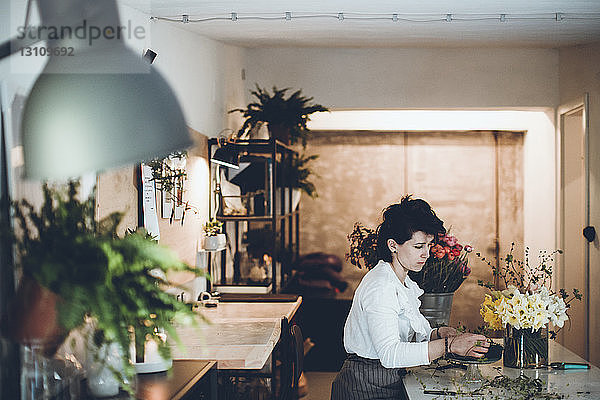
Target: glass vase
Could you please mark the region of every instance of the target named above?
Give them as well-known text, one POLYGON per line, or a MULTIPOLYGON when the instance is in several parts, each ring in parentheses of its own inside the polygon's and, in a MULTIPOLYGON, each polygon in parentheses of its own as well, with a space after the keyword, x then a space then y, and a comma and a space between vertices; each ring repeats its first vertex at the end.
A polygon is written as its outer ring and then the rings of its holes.
POLYGON ((504 342, 503 365, 507 367, 527 369, 528 368, 545 368, 548 364, 548 328, 545 326, 537 330, 525 329, 516 329, 508 324, 504 333, 504 342))
POLYGON ((21 347, 21 363, 22 363, 20 384, 21 388, 21 400, 54 400, 58 399, 71 400, 79 399, 82 374, 73 361, 69 358, 47 357, 46 350, 49 344, 38 340, 31 340, 21 347))

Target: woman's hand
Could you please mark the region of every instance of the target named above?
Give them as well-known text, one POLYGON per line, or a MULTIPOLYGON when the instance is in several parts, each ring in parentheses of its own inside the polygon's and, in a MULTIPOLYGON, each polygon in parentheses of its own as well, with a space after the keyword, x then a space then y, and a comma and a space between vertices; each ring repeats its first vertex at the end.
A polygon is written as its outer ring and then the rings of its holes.
POLYGON ((448 351, 459 355, 479 358, 484 356, 487 352, 491 343, 484 335, 469 333, 464 333, 449 339, 448 351))
POLYGON ((450 338, 458 335, 458 331, 454 328, 446 326, 442 326, 438 328, 437 327, 440 339, 441 338, 448 337, 450 338))

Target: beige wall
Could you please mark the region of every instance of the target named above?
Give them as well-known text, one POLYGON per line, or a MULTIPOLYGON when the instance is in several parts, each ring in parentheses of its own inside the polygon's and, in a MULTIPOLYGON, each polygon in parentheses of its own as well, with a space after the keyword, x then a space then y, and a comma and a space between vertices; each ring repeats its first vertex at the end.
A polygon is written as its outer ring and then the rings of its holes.
MULTIPOLYGON (((583 97, 584 93, 589 93, 589 155, 590 177, 590 224, 600 231, 600 43, 592 45, 561 49, 559 53, 559 68, 560 78, 559 82, 560 96, 560 103, 568 103, 583 97)), ((597 337, 600 330, 600 315, 597 311, 600 307, 600 253, 600 244, 597 237, 594 243, 590 245, 590 319, 589 323, 590 341, 590 361, 596 365, 600 365, 600 341, 597 337)))
POLYGON ((309 125, 311 129, 322 130, 351 130, 355 129, 384 131, 413 130, 439 131, 444 130, 498 130, 526 132, 523 148, 523 243, 531 249, 532 254, 537 254, 538 250, 548 250, 556 247, 556 239, 555 170, 556 166, 555 151, 555 130, 553 120, 553 111, 548 109, 524 111, 510 110, 387 110, 335 111, 315 115, 309 125))
POLYGON ((241 72, 244 52, 242 48, 226 45, 179 28, 174 24, 163 21, 157 21, 150 24, 151 30, 151 48, 158 53, 153 65, 162 73, 180 101, 188 126, 209 137, 215 137, 224 128, 235 128, 227 113, 231 109, 245 104, 244 89, 241 72))
MULTIPOLYGON (((184 185, 184 200, 188 200, 192 209, 186 212, 183 225, 177 220, 171 224, 168 219, 159 217, 159 227, 161 234, 160 243, 171 248, 186 262, 190 265, 195 265, 198 246, 202 231, 202 226, 208 219, 208 170, 207 137, 191 129, 191 134, 194 140, 194 146, 188 150, 188 159, 186 167, 187 179, 184 185)), ((170 276, 171 281, 182 283, 188 281, 192 275, 170 276)), ((160 210, 160 204, 157 204, 157 209, 160 210)))
POLYGON ((558 102, 558 51, 550 49, 457 48, 411 49, 286 48, 255 48, 247 50, 247 73, 246 88, 253 88, 255 82, 267 87, 274 85, 281 87, 302 88, 305 95, 314 96, 316 101, 334 109, 444 108, 471 107, 555 107, 558 102))
MULTIPOLYGON (((191 265, 195 265, 198 241, 202 231, 202 225, 208 220, 208 172, 207 137, 190 129, 190 133, 195 143, 193 147, 188 150, 188 158, 186 167, 187 177, 184 186, 184 200, 189 201, 192 209, 186 212, 183 226, 177 219, 171 224, 168 219, 160 217, 160 192, 157 191, 157 207, 159 219, 160 243, 174 250, 182 260, 191 265)), ((133 165, 99 174, 97 198, 98 216, 101 218, 115 211, 120 211, 126 213, 119 228, 120 235, 128 228, 133 228, 137 227, 138 199, 134 169, 133 165)), ((182 283, 190 279, 192 275, 174 275, 169 278, 177 283, 182 283)))

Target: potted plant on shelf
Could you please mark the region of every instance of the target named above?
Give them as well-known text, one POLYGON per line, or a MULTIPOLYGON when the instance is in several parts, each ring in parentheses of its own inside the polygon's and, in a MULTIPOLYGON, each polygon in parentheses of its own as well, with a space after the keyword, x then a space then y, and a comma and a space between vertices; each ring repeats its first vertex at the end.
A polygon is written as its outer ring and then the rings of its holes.
POLYGON ((257 100, 248 104, 246 108, 232 109, 229 113, 238 112, 242 113, 245 119, 244 123, 238 132, 239 137, 245 135, 257 128, 263 123, 267 123, 271 137, 281 141, 286 144, 294 144, 300 142, 305 147, 309 131, 307 124, 310 115, 316 112, 330 111, 325 107, 312 102, 314 98, 303 96, 301 89, 294 92, 286 98, 286 94, 290 88, 278 89, 274 85, 271 93, 266 89, 261 88, 256 83, 256 90, 249 91, 257 100))
POLYGON ((205 234, 204 241, 204 250, 216 250, 225 247, 226 243, 226 237, 222 230, 223 226, 223 222, 219 221, 215 219, 212 219, 203 226, 203 230, 205 234))
MULTIPOLYGON (((113 344, 122 356, 129 354, 133 333, 140 340, 156 339, 158 350, 165 360, 169 358, 170 348, 160 338, 163 331, 178 343, 178 338, 173 326, 176 322, 188 321, 195 323, 195 314, 190 307, 163 291, 161 287, 167 283, 163 277, 170 271, 197 271, 178 260, 172 251, 159 245, 141 229, 119 237, 115 232, 123 214, 114 213, 99 221, 94 220, 95 206, 93 194, 85 201, 78 198, 78 182, 71 181, 64 187, 43 185, 43 203, 39 212, 25 200, 14 203, 14 209, 18 230, 15 239, 18 264, 23 274, 12 309, 4 318, 4 328, 14 338, 25 345, 33 341, 47 343, 45 354, 51 356, 70 331, 83 327, 91 321, 94 327, 93 334, 89 344, 99 349, 105 344, 113 344), (40 294, 31 297, 32 292, 40 294)), ((123 382, 130 382, 135 370, 132 362, 124 356, 119 369, 111 367, 111 371, 123 382)), ((124 388, 131 390, 125 383, 124 388)))
MULTIPOLYGON (((292 188, 298 189, 298 191, 304 191, 309 197, 314 198, 318 197, 315 185, 308 179, 312 175, 316 175, 312 170, 308 164, 319 157, 318 155, 307 156, 303 154, 301 155, 295 155, 292 159, 290 168, 286 169, 287 176, 286 174, 285 182, 290 184, 292 188)), ((298 201, 299 199, 299 193, 298 196, 298 201)))
POLYGON ((278 186, 291 187, 291 191, 283 189, 283 206, 282 203, 281 189, 276 192, 276 203, 278 214, 284 214, 291 211, 295 211, 299 204, 302 193, 303 192, 313 199, 318 197, 315 184, 310 179, 312 175, 317 176, 308 164, 319 157, 318 155, 310 155, 310 156, 294 154, 290 159, 289 164, 286 168, 281 168, 283 179, 278 179, 278 186), (291 193, 291 209, 289 203, 290 191, 291 193))
MULTIPOLYGON (((471 271, 468 265, 468 254, 472 251, 472 247, 468 245, 464 246, 458 243, 456 237, 443 233, 436 238, 436 242, 431 251, 430 256, 420 272, 408 271, 409 276, 426 292, 420 297, 421 303, 420 311, 433 326, 448 325, 452 304, 453 294, 469 275, 471 271)), ((350 250, 346 257, 352 264, 360 268, 364 266, 368 269, 372 268, 378 263, 376 231, 357 222, 353 230, 348 236, 350 243, 350 250)))

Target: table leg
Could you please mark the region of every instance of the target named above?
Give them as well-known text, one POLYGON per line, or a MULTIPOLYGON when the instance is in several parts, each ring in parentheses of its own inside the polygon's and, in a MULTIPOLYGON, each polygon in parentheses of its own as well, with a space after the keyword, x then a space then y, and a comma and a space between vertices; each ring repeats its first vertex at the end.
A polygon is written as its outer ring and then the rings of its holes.
POLYGON ((217 400, 218 396, 218 371, 215 364, 209 373, 210 385, 210 399, 213 400, 217 400))

